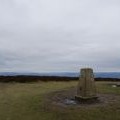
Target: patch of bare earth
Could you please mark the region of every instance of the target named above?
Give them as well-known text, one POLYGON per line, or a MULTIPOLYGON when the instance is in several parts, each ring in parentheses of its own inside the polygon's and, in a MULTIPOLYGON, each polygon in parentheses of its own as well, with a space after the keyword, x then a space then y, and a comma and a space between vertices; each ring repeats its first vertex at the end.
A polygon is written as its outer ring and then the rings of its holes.
POLYGON ((86 108, 92 107, 96 107, 116 104, 120 101, 120 95, 114 94, 97 94, 98 98, 97 100, 92 101, 88 102, 84 102, 84 103, 80 101, 79 102, 75 100, 76 90, 76 88, 72 88, 74 87, 67 89, 66 90, 58 91, 51 93, 50 93, 45 96, 46 104, 53 105, 53 106, 66 107, 70 106, 75 107, 83 107, 81 108, 88 107, 86 108), (68 105, 66 102, 66 100, 69 100, 70 102, 68 105))

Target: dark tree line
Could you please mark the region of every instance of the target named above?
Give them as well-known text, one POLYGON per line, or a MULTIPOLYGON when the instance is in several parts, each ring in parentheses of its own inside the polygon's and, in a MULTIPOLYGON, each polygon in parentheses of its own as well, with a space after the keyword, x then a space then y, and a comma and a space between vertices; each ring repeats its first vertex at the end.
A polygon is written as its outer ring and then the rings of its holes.
MULTIPOLYGON (((21 83, 34 82, 42 81, 46 82, 51 81, 75 81, 76 79, 76 81, 80 79, 77 77, 64 77, 50 76, 0 76, 0 82, 8 83, 9 82, 17 82, 21 83)), ((95 78, 95 81, 120 81, 120 79, 116 78, 95 78)))

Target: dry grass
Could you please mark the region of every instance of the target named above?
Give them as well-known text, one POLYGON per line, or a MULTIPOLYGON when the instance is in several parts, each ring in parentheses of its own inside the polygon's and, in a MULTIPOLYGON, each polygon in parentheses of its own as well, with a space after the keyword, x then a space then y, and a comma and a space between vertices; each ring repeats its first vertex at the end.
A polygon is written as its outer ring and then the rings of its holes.
MULTIPOLYGON (((73 87, 77 85, 77 82, 40 82, 36 83, 1 83, 0 86, 0 120, 97 120, 120 120, 120 101, 111 105, 111 106, 104 107, 104 106, 93 108, 75 108, 71 107, 65 108, 61 108, 54 106, 50 106, 53 108, 50 108, 46 105, 50 105, 44 102, 45 96, 44 98, 45 95, 55 91, 64 90, 70 87, 73 87)), ((100 93, 106 93, 111 94, 109 93, 120 95, 120 88, 113 88, 107 83, 109 82, 97 82, 97 86, 99 94, 100 93)))

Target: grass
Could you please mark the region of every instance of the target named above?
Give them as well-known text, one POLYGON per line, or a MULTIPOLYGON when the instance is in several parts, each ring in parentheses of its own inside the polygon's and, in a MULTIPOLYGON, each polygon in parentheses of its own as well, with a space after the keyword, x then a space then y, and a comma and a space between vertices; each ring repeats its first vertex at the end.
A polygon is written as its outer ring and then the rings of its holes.
MULTIPOLYGON (((57 106, 50 106, 49 108, 49 104, 45 104, 45 95, 55 91, 66 89, 70 87, 77 86, 77 82, 39 82, 37 83, 1 83, 0 86, 0 120, 97 120, 120 120, 120 101, 117 103, 106 106, 97 107, 89 108, 79 108, 71 107, 61 108, 57 106)), ((97 89, 99 93, 109 93, 116 94, 120 95, 120 88, 112 88, 108 83, 110 82, 97 82, 97 89)))
POLYGON ((96 85, 97 83, 97 88, 99 93, 107 93, 116 94, 120 94, 120 87, 115 87, 117 88, 112 87, 113 84, 118 84, 120 82, 97 82, 96 85))

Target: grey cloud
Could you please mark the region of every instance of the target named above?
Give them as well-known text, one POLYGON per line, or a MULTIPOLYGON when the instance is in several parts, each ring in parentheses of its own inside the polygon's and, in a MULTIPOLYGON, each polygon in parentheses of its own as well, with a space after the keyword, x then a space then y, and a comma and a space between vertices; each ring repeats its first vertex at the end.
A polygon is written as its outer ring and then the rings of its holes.
POLYGON ((33 72, 52 71, 77 71, 81 67, 93 67, 97 71, 120 71, 120 66, 119 62, 120 58, 119 54, 120 48, 120 21, 120 0, 96 0, 58 0, 22 0, 5 0, 0 2, 0 64, 1 68, 0 71, 29 71, 33 72))

